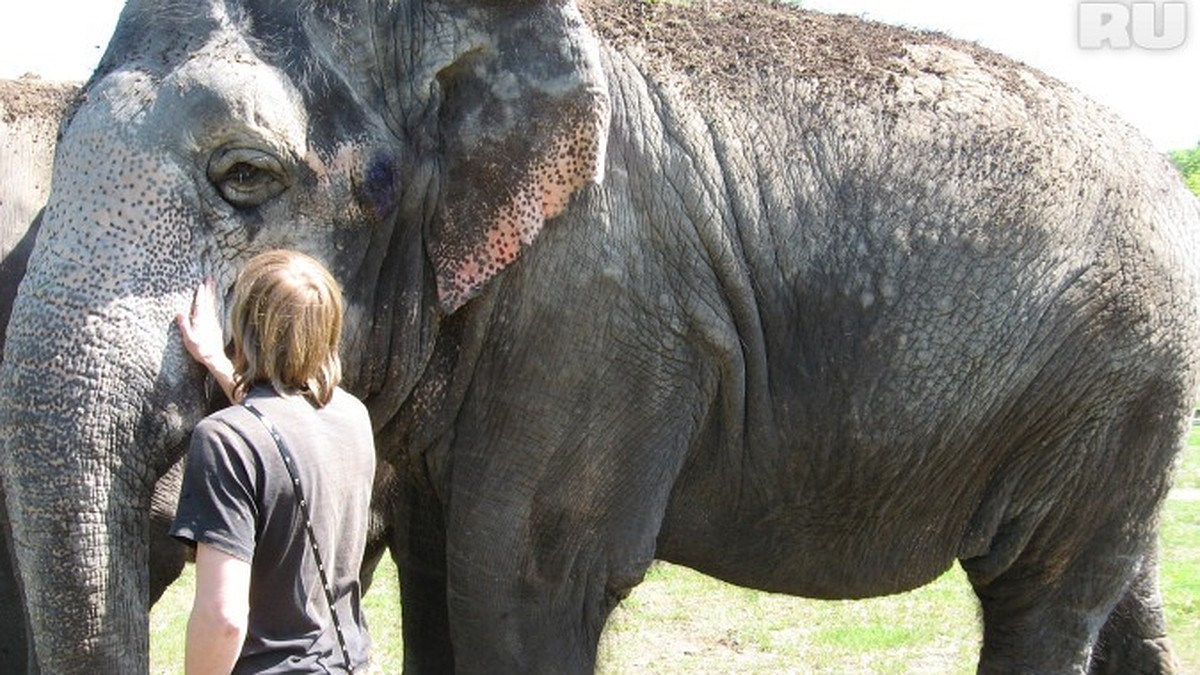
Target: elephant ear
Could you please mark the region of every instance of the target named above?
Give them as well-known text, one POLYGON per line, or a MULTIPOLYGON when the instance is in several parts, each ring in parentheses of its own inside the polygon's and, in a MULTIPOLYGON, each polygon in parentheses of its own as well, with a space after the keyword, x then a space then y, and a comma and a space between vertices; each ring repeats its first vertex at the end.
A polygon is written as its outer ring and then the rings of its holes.
POLYGON ((478 45, 437 75, 443 97, 438 118, 444 153, 442 207, 428 234, 428 252, 435 268, 439 301, 444 311, 451 314, 480 292, 486 283, 514 261, 541 231, 546 221, 564 213, 572 196, 588 183, 602 180, 610 113, 607 83, 601 69, 598 44, 571 2, 526 3, 521 12, 508 8, 473 20, 488 31, 478 39, 478 45))

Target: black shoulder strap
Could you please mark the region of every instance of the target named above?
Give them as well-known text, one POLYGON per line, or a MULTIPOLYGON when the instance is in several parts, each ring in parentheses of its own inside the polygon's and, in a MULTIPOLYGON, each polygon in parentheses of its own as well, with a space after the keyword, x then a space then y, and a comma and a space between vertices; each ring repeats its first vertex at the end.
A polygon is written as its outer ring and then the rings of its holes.
POLYGON ((255 407, 248 403, 243 403, 244 407, 256 416, 274 440, 286 468, 291 479, 304 522, 307 536, 327 601, 338 644, 348 672, 353 673, 353 668, 341 625, 335 606, 333 591, 328 579, 313 530, 309 511, 292 455, 277 428, 255 407))

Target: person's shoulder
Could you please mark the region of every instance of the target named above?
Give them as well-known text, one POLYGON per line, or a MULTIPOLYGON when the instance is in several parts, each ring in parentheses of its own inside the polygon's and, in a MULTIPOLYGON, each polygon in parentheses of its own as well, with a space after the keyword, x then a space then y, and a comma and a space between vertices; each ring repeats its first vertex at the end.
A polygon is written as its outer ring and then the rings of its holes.
POLYGON ((342 419, 350 421, 359 436, 363 438, 365 443, 373 444, 374 429, 367 407, 358 397, 340 388, 335 388, 329 404, 333 409, 337 411, 336 415, 342 419))
POLYGON ((204 424, 216 426, 239 426, 240 422, 245 420, 248 413, 242 405, 234 404, 213 412, 204 418, 200 424, 204 424))
POLYGON ((364 403, 358 397, 339 387, 335 387, 333 394, 330 400, 330 405, 334 405, 342 409, 349 411, 355 411, 363 415, 367 415, 367 409, 364 403))
POLYGON ((248 412, 240 405, 231 405, 210 414, 197 423, 192 435, 224 437, 232 435, 241 435, 241 431, 245 429, 250 418, 248 412))
POLYGON ((247 412, 239 406, 230 406, 207 416, 197 423, 192 432, 189 447, 191 453, 200 453, 196 456, 221 456, 227 459, 233 455, 244 455, 248 457, 255 452, 249 439, 253 437, 252 427, 247 426, 252 420, 247 412))

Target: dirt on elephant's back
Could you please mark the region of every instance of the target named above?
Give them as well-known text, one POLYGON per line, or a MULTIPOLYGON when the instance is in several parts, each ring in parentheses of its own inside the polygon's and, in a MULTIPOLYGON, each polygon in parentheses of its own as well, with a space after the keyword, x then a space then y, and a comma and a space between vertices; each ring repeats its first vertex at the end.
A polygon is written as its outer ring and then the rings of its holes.
POLYGON ((43 80, 35 77, 23 77, 15 80, 0 80, 0 122, 12 124, 21 119, 33 117, 41 119, 55 119, 64 114, 74 103, 80 91, 80 86, 75 83, 43 80))
POLYGON ((971 43, 956 40, 936 32, 910 30, 845 15, 831 15, 760 0, 697 0, 688 3, 623 0, 580 0, 584 11, 598 36, 622 52, 643 52, 642 66, 657 74, 680 76, 709 91, 744 92, 751 82, 782 78, 804 80, 868 96, 882 84, 887 85, 894 74, 905 72, 907 52, 916 44, 945 46, 968 55, 977 63, 993 72, 1001 80, 1019 86, 1015 71, 1016 62, 971 43))

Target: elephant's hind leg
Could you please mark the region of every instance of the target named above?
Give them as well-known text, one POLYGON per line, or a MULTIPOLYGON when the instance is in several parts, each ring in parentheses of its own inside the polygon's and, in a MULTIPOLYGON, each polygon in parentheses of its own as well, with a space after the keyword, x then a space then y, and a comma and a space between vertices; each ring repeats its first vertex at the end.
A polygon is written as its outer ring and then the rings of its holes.
MULTIPOLYGON (((1071 430, 1063 436, 1041 435, 1014 452, 1005 472, 1007 492, 987 554, 962 561, 983 608, 984 636, 979 665, 979 673, 1067 673, 1085 675, 1090 672, 1171 673, 1173 660, 1167 645, 1155 577, 1158 514, 1169 492, 1170 467, 1178 453, 1191 403, 1174 408, 1183 414, 1171 415, 1172 402, 1162 384, 1138 389, 1139 399, 1106 401, 1116 415, 1107 419, 1098 415, 1072 428, 1070 418, 1046 428, 1071 430)), ((1177 399, 1190 402, 1190 394, 1177 399)))
POLYGON ((1133 536, 1113 521, 1094 521, 1085 525, 1060 521, 1060 527, 1034 537, 1021 555, 997 575, 986 557, 962 561, 980 600, 983 612, 984 633, 978 673, 1032 673, 1084 675, 1088 673, 1174 673, 1173 660, 1167 643, 1152 565, 1142 566, 1141 560, 1153 560, 1153 531, 1142 531, 1133 536), (1069 539, 1062 527, 1088 530, 1092 540, 1077 551, 1061 544, 1069 539))
POLYGON ((1155 646, 1164 647, 1161 612, 1156 608, 1152 566, 1142 569, 1141 560, 1153 558, 1153 517, 1133 518, 1118 507, 1106 514, 1095 509, 1091 513, 1062 508, 1003 528, 988 555, 962 561, 983 608, 983 640, 978 673, 1033 673, 1086 675, 1103 626, 1108 647, 1099 658, 1118 667, 1114 672, 1170 673, 1169 660, 1150 658, 1155 646), (1127 669, 1131 658, 1145 661, 1146 669, 1127 669))
POLYGON ((1109 616, 1102 629, 1094 651, 1090 671, 1091 675, 1177 673, 1179 669, 1167 637, 1161 597, 1157 581, 1157 553, 1152 550, 1144 556, 1142 566, 1130 587, 1109 616))
POLYGON ((1091 624, 1098 623, 1094 616, 1069 606, 1070 601, 1058 590, 1040 592, 1036 584, 1018 583, 1014 580, 998 580, 985 588, 975 587, 983 609, 983 646, 979 657, 978 672, 982 675, 1024 673, 1084 675, 1094 635, 1091 624))

